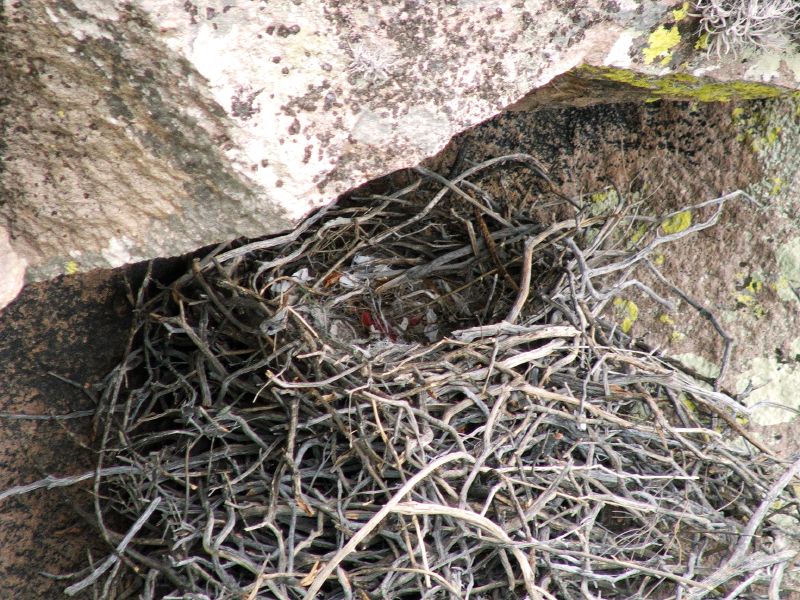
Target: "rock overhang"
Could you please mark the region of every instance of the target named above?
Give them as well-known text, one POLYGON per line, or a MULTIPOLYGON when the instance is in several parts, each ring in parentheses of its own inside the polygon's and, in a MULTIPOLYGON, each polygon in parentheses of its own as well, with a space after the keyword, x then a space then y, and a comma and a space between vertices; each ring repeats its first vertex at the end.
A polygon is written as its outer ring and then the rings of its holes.
POLYGON ((14 253, 28 264, 28 280, 185 252, 202 245, 235 237, 265 234, 290 226, 302 214, 373 178, 415 164, 441 150, 454 135, 506 110, 619 101, 691 100, 724 101, 771 97, 796 90, 800 76, 800 52, 788 41, 782 50, 763 51, 756 48, 726 55, 707 51, 689 2, 590 1, 585 3, 546 1, 375 2, 360 7, 344 2, 199 3, 144 0, 116 8, 98 0, 11 5, 7 15, 13 59, 9 78, 17 90, 4 110, 6 123, 23 134, 7 142, 3 213, 14 253))

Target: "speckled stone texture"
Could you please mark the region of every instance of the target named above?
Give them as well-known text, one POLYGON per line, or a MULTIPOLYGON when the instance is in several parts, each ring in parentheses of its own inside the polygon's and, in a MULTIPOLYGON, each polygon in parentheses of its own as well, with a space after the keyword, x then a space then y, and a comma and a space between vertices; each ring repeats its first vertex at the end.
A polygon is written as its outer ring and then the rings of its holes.
MULTIPOLYGON (((91 445, 93 437, 91 416, 55 422, 13 418, 22 415, 64 415, 93 408, 93 403, 84 391, 56 378, 54 374, 87 386, 101 378, 120 360, 128 335, 131 313, 127 297, 126 276, 135 287, 142 278, 145 265, 137 264, 124 271, 100 271, 29 285, 0 316, 0 489, 30 483, 50 474, 68 476, 92 470, 94 455, 81 444, 91 445)), ((41 490, 3 501, 0 505, 0 599, 33 600, 64 597, 62 590, 75 580, 57 581, 43 574, 64 575, 87 567, 90 554, 96 559, 107 557, 107 550, 74 508, 93 511, 88 485, 65 489, 41 490)), ((170 281, 187 267, 186 260, 161 261, 155 272, 170 281)), ((91 598, 91 591, 79 597, 91 598)))
POLYGON ((415 164, 441 150, 453 135, 496 115, 509 105, 547 106, 549 102, 580 104, 623 99, 686 98, 713 100, 774 94, 777 86, 796 88, 800 59, 791 45, 770 54, 746 53, 720 58, 697 49, 697 25, 682 1, 586 0, 425 0, 354 2, 307 0, 276 0, 253 2, 150 0, 116 3, 105 0, 4 0, 0 117, 5 132, 0 190, 0 226, 8 230, 13 249, 28 266, 27 281, 182 253, 198 246, 240 236, 255 236, 284 228, 309 209, 375 177, 415 164), (557 84, 561 94, 530 95, 555 78, 583 64, 580 79, 557 84))

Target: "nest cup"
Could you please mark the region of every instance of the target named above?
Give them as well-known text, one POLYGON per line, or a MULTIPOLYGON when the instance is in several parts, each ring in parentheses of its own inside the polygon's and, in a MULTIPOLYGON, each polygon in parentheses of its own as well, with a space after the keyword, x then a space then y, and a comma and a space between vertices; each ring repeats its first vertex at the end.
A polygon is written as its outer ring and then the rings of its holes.
MULTIPOLYGON (((783 465, 741 427, 748 410, 722 388, 624 334, 609 315, 613 300, 632 287, 661 304, 681 295, 648 259, 655 247, 713 226, 733 194, 690 207, 695 223, 679 232, 666 233, 662 225, 676 215, 643 216, 618 194, 609 211, 596 215, 583 200, 559 196, 536 159, 525 154, 484 161, 449 179, 421 168, 408 173, 405 187, 341 201, 310 216, 291 232, 235 247, 220 247, 170 286, 148 297, 145 284, 137 298, 137 320, 125 360, 106 380, 99 409, 99 460, 95 476, 96 523, 122 563, 134 568, 140 598, 400 599, 405 598, 684 598, 759 597, 780 583, 793 556, 781 528, 798 519, 797 500, 789 491, 800 465, 783 465), (543 190, 524 206, 494 193, 493 179, 502 174, 527 190, 543 190)), ((123 571, 110 565, 93 570, 67 590, 73 594, 92 585, 110 591, 123 571)))

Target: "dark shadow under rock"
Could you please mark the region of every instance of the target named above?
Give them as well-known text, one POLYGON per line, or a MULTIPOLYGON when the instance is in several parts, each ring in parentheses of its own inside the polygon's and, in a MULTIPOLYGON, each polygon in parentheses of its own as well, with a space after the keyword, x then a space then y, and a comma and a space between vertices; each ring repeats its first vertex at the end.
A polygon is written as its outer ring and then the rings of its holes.
MULTIPOLYGON (((27 484, 48 475, 73 475, 93 469, 93 454, 79 445, 92 443, 92 416, 57 421, 20 419, 18 415, 65 415, 94 408, 88 393, 62 380, 58 376, 86 385, 88 390, 120 361, 128 335, 132 315, 125 281, 126 275, 134 288, 140 284, 147 266, 142 263, 124 269, 94 272, 27 286, 16 300, 0 313, 0 489, 27 484)), ((0 597, 27 600, 58 597, 69 583, 48 578, 41 573, 64 574, 87 566, 87 553, 95 547, 94 557, 103 556, 102 543, 71 505, 87 510, 93 510, 87 486, 57 490, 40 490, 5 500, 0 511, 0 597)), ((155 270, 160 278, 168 281, 186 269, 186 260, 158 261, 155 270)))

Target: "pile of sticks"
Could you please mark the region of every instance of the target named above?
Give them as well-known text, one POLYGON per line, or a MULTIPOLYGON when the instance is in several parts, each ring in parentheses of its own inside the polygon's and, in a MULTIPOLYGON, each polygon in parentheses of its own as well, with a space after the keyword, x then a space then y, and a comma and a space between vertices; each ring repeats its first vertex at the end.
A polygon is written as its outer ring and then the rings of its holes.
MULTIPOLYGON (((96 524, 115 552, 67 591, 104 586, 107 593, 125 563, 141 577, 140 598, 400 599, 405 598, 777 598, 785 570, 796 555, 775 523, 799 519, 792 487, 800 467, 779 462, 742 427, 748 409, 718 385, 635 341, 613 323, 611 302, 631 287, 668 306, 680 295, 649 260, 655 248, 714 225, 733 194, 690 207, 694 225, 668 235, 662 225, 676 215, 642 216, 620 196, 610 212, 593 216, 584 200, 541 194, 565 218, 546 221, 491 195, 485 182, 503 170, 548 188, 547 174, 531 156, 512 154, 481 163, 450 179, 418 167, 402 189, 345 200, 313 214, 290 233, 213 252, 170 286, 147 298, 144 285, 137 299, 137 323, 125 359, 106 381, 98 411, 100 458, 94 475, 96 524)), ((723 369, 731 347, 726 337, 723 369)))

